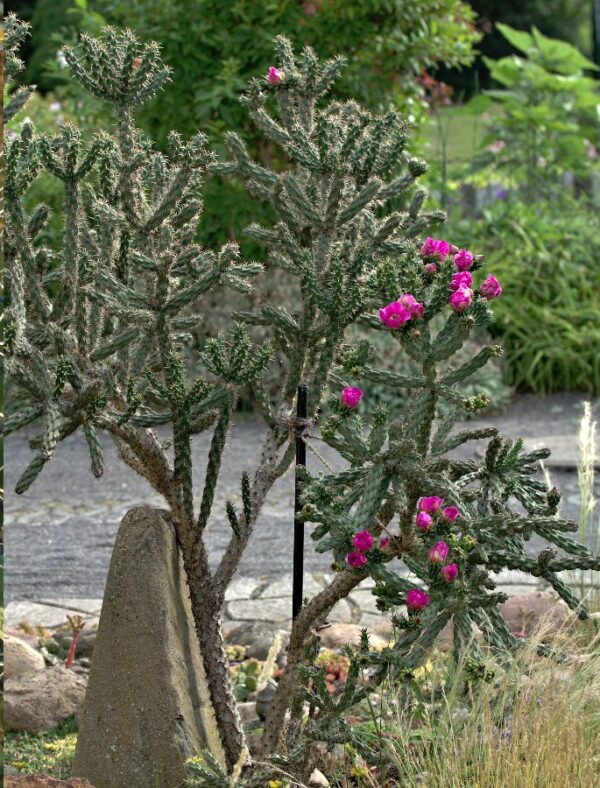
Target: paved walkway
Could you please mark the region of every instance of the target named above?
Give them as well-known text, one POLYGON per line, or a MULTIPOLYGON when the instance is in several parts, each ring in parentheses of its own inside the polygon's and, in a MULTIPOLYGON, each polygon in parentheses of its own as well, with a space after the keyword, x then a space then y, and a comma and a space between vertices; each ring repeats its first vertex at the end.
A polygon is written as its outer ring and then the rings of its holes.
MULTIPOLYGON (((96 607, 88 613, 93 616, 103 592, 115 535, 121 518, 130 507, 142 504, 164 505, 148 484, 120 462, 110 441, 105 443, 107 469, 103 478, 97 481, 89 470, 89 458, 84 440, 77 434, 60 444, 51 462, 28 492, 19 498, 13 491, 17 478, 32 457, 24 434, 5 439, 5 600, 93 599, 96 607)), ((577 519, 579 502, 576 471, 578 427, 582 412, 582 398, 572 394, 545 398, 521 397, 503 413, 477 423, 497 425, 504 436, 525 436, 528 447, 549 446, 555 453, 547 465, 553 481, 563 493, 562 515, 577 519)), ((291 470, 274 486, 240 568, 239 576, 259 583, 264 577, 285 578, 291 571, 293 502, 293 476, 291 470)), ((223 505, 228 498, 239 501, 239 482, 242 470, 252 471, 264 431, 259 421, 252 418, 238 418, 228 442, 208 535, 209 556, 215 564, 231 536, 223 505)), ((307 537, 306 570, 311 575, 329 572, 330 557, 315 553, 307 537)), ((197 486, 200 490, 210 435, 201 435, 194 444, 194 456, 197 486)), ((318 448, 331 464, 341 467, 339 458, 321 443, 318 448)), ((245 610, 259 612, 262 606, 257 597, 247 597, 245 610)), ((315 472, 323 468, 309 452, 309 468, 315 472)), ((236 617, 242 600, 232 600, 232 615, 236 617)), ((485 443, 469 447, 470 453, 482 453, 485 443)), ((600 473, 595 493, 600 499, 600 473)), ((532 549, 539 549, 541 542, 532 542, 532 549)), ((280 601, 281 611, 288 604, 280 601)))
MULTIPOLYGON (((292 576, 288 575, 278 579, 271 577, 243 577, 235 579, 227 591, 224 615, 225 628, 247 622, 258 622, 285 627, 291 621, 292 597, 292 576)), ((13 628, 24 622, 53 629, 66 623, 68 615, 79 614, 86 620, 88 628, 97 626, 102 604, 102 598, 62 598, 41 596, 33 600, 10 601, 5 610, 5 624, 13 628)), ((367 579, 347 598, 336 605, 328 619, 335 623, 356 624, 368 627, 376 627, 385 623, 385 616, 375 608, 375 599, 371 592, 373 581, 367 579)), ((499 588, 512 596, 542 588, 534 578, 523 573, 504 571, 496 576, 499 588)), ((315 572, 306 574, 304 582, 304 594, 308 597, 315 595, 331 580, 331 575, 315 572)))

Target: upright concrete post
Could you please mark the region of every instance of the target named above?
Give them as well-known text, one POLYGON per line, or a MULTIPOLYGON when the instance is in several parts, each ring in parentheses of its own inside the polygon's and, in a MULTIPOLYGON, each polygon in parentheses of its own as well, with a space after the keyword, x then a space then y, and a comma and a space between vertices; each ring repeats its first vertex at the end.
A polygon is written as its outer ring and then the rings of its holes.
POLYGON ((186 776, 185 759, 207 748, 223 762, 223 754, 211 704, 190 608, 183 567, 169 515, 159 510, 142 507, 129 511, 120 525, 110 565, 87 692, 80 723, 73 775, 86 778, 97 788, 173 788, 182 784, 186 776))

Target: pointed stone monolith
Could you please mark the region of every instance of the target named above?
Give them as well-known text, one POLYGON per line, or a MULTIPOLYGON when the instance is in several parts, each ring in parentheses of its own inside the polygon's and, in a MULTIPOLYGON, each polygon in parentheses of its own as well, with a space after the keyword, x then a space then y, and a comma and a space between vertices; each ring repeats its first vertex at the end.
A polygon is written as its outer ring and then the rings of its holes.
POLYGON ((182 784, 186 777, 185 760, 208 748, 222 761, 222 752, 193 623, 183 568, 172 525, 166 512, 141 506, 128 512, 120 525, 110 565, 85 701, 81 715, 73 775, 86 778, 97 788, 173 788, 182 784))

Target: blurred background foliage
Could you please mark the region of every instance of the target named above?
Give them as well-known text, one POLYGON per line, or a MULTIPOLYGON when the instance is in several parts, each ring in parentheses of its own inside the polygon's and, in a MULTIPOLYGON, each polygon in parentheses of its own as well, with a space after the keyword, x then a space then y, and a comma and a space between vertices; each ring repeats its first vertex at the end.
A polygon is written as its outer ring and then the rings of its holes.
MULTIPOLYGON (((505 287, 493 331, 507 348, 502 365, 486 369, 477 382, 498 403, 505 401, 509 387, 532 391, 580 390, 600 393, 600 247, 599 218, 600 85, 592 58, 591 2, 578 0, 471 0, 230 0, 13 0, 8 7, 33 25, 24 54, 27 65, 23 80, 38 85, 38 92, 25 111, 39 129, 50 130, 68 120, 90 131, 110 122, 103 106, 74 88, 62 64, 60 45, 75 42, 80 31, 96 32, 105 24, 132 27, 141 38, 160 41, 165 61, 174 69, 173 82, 137 117, 140 124, 160 147, 171 128, 187 137, 201 127, 218 155, 224 156, 223 135, 231 127, 243 136, 255 157, 274 166, 286 166, 252 128, 238 100, 248 78, 263 74, 271 62, 273 35, 284 32, 298 48, 308 42, 322 58, 342 52, 349 64, 335 91, 340 98, 354 97, 374 112, 396 107, 411 125, 414 149, 431 164, 427 178, 433 200, 448 210, 447 240, 491 257, 491 268, 505 287)), ((242 233, 250 221, 270 222, 267 208, 247 197, 238 181, 212 178, 205 183, 205 209, 198 240, 210 246, 236 239, 247 257, 260 258, 262 253, 242 233)), ((253 308, 252 298, 233 295, 226 305, 216 296, 198 332, 198 343, 221 328, 230 310, 253 308)), ((47 201, 55 213, 44 242, 58 251, 61 231, 59 192, 50 178, 39 182, 29 201, 47 201)), ((294 294, 286 281, 266 273, 261 288, 293 309, 294 294)), ((375 331, 382 355, 388 357, 385 334, 375 331)), ((25 115, 11 123, 13 133, 25 115)))

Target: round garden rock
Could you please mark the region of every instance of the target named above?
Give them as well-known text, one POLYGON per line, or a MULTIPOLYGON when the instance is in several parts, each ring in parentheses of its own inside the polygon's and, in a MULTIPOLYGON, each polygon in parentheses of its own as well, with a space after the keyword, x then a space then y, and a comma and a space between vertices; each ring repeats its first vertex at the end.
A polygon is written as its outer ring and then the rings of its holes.
POLYGON ((16 679, 27 674, 45 670, 45 661, 42 654, 22 639, 5 633, 4 640, 4 663, 5 677, 8 679, 16 679))
POLYGON ((58 666, 39 671, 31 672, 16 678, 7 677, 4 686, 4 724, 6 729, 36 733, 54 728, 68 717, 77 712, 84 699, 86 687, 86 681, 71 670, 58 666))
POLYGON ((511 597, 498 607, 514 635, 522 637, 530 636, 542 623, 549 634, 555 634, 561 630, 573 619, 573 615, 567 605, 552 592, 548 591, 535 591, 511 597))

